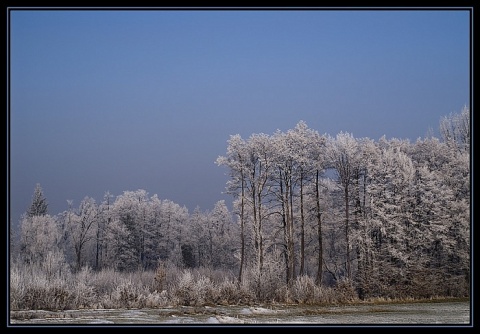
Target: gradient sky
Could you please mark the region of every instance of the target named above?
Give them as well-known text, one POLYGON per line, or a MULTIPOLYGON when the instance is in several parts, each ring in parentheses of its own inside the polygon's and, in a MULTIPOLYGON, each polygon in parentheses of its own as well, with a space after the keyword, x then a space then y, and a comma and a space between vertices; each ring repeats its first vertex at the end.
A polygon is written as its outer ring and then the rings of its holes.
POLYGON ((106 190, 118 197, 126 190, 142 189, 185 206, 192 212, 197 205, 203 210, 211 210, 216 202, 223 199, 230 205, 232 197, 223 194, 228 177, 226 168, 215 165, 215 158, 226 153, 228 137, 236 133, 247 139, 252 133, 272 134, 278 129, 285 131, 292 129, 301 120, 320 133, 334 136, 341 131, 377 140, 382 136, 415 140, 426 135, 430 127, 438 137, 439 118, 470 105, 470 12, 466 10, 225 10, 218 11, 188 10, 14 10, 10 10, 10 195, 11 219, 15 224, 30 205, 36 182, 41 184, 52 216, 66 210, 69 199, 76 208, 86 195, 100 203, 106 190))

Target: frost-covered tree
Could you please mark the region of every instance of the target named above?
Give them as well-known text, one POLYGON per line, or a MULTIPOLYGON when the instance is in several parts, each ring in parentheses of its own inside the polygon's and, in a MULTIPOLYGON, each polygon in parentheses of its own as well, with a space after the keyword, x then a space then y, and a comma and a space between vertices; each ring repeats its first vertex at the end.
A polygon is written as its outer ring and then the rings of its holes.
POLYGON ((255 256, 254 261, 258 273, 262 273, 263 262, 264 258, 264 224, 267 218, 270 214, 266 199, 270 194, 269 189, 270 173, 272 169, 272 148, 270 135, 262 134, 252 134, 247 141, 247 158, 245 162, 245 173, 246 205, 250 213, 249 212, 251 230, 253 234, 253 243, 255 256))
POLYGON ((193 250, 198 266, 216 269, 233 269, 236 262, 234 256, 237 249, 235 237, 238 237, 238 233, 235 229, 235 225, 233 224, 231 215, 224 201, 216 202, 212 211, 203 211, 197 206, 190 217, 188 229, 191 235, 189 237, 190 243, 183 245, 185 255, 188 255, 189 248, 193 250))
POLYGON ((108 190, 104 195, 103 200, 100 204, 98 208, 98 218, 96 221, 97 225, 95 235, 95 253, 94 268, 98 270, 102 268, 107 265, 106 260, 108 252, 107 233, 110 223, 112 220, 112 212, 111 208, 113 200, 112 201, 113 196, 108 190))
POLYGON ((161 243, 160 248, 161 259, 167 259, 174 263, 180 267, 182 266, 181 248, 183 244, 190 242, 191 232, 188 225, 189 215, 188 210, 184 205, 183 207, 178 204, 166 199, 167 200, 162 200, 160 219, 160 230, 163 237, 158 241, 161 243))
POLYGON ((164 238, 161 231, 161 210, 162 202, 155 193, 142 208, 142 214, 145 220, 144 227, 144 240, 143 244, 144 250, 144 258, 143 256, 144 269, 152 269, 156 268, 160 259, 160 245, 164 238))
POLYGON ((32 202, 30 206, 27 211, 27 215, 30 217, 36 216, 40 216, 48 214, 48 206, 45 196, 44 198, 43 190, 39 183, 37 183, 32 198, 32 202))
POLYGON ((139 190, 135 191, 126 191, 117 197, 112 208, 113 212, 112 219, 115 224, 111 230, 110 236, 114 238, 122 238, 122 241, 116 241, 117 246, 116 250, 117 254, 113 255, 117 258, 117 264, 119 259, 123 260, 120 265, 121 269, 134 270, 142 267, 144 244, 144 218, 142 214, 142 208, 148 200, 148 193, 144 190, 139 190), (115 236, 115 232, 120 235, 115 236))
POLYGON ((352 134, 344 132, 340 132, 335 138, 329 137, 328 144, 328 152, 329 160, 337 175, 339 184, 342 188, 343 193, 344 215, 345 258, 346 277, 350 279, 352 278, 351 261, 351 253, 350 232, 351 224, 350 209, 352 197, 351 191, 355 180, 356 170, 359 166, 358 157, 358 145, 357 141, 352 134))
POLYGON ((13 228, 11 223, 10 221, 9 236, 9 242, 8 244, 10 265, 16 260, 19 254, 19 242, 18 238, 19 238, 18 233, 20 232, 13 228))
POLYGON ((97 226, 99 217, 98 214, 98 208, 93 198, 86 196, 81 202, 77 212, 68 211, 66 226, 75 253, 76 261, 76 270, 79 271, 84 264, 84 254, 87 247, 92 240, 94 240, 96 232, 95 229, 97 226))
POLYGON ((69 273, 69 269, 66 263, 64 253, 60 246, 61 244, 62 234, 55 218, 47 214, 39 216, 35 216, 29 217, 26 213, 21 220, 21 229, 20 256, 23 262, 34 273, 37 267, 40 270, 46 275, 47 279, 53 279, 69 273))
POLYGON ((227 269, 233 269, 236 264, 234 256, 235 253, 238 249, 237 242, 235 238, 238 234, 236 224, 233 223, 231 214, 226 205, 224 200, 216 201, 214 208, 208 215, 211 244, 212 246, 211 253, 212 263, 213 267, 218 269, 222 268, 227 269))
POLYGON ((233 204, 233 212, 239 217, 239 232, 240 244, 239 259, 240 263, 239 265, 238 282, 242 282, 244 266, 245 266, 246 242, 246 177, 248 156, 247 145, 246 141, 242 139, 240 135, 232 135, 228 141, 226 156, 220 156, 216 159, 215 163, 220 166, 224 166, 229 168, 230 179, 227 183, 226 189, 228 194, 230 194, 234 197, 233 204))
MULTIPOLYGON (((417 140, 411 151, 412 157, 416 167, 414 190, 416 203, 414 213, 416 220, 431 236, 423 242, 422 255, 426 260, 427 265, 417 271, 418 291, 431 294, 441 293, 437 290, 445 286, 445 282, 461 280, 468 276, 469 272, 470 229, 469 225, 470 219, 470 195, 469 191, 470 181, 469 153, 442 142, 435 138, 427 138, 423 140, 417 140), (430 289, 424 289, 427 281, 430 289)), ((459 285, 455 283, 448 286, 459 285)))
POLYGON ((372 296, 372 294, 387 295, 391 292, 384 289, 387 288, 400 294, 407 279, 408 267, 411 263, 411 253, 409 249, 410 245, 407 235, 415 233, 415 225, 411 215, 412 199, 412 188, 415 170, 411 158, 395 144, 396 140, 389 141, 382 139, 379 148, 378 158, 369 167, 369 174, 370 180, 367 194, 367 198, 370 205, 365 222, 362 226, 364 233, 360 234, 359 266, 360 270, 358 281, 363 293, 372 296))
POLYGON ((268 224, 272 211, 274 203, 271 202, 271 173, 273 169, 273 149, 271 136, 260 134, 252 134, 245 142, 239 135, 230 137, 227 156, 218 158, 216 162, 229 168, 232 178, 227 185, 227 191, 235 195, 234 209, 239 216, 240 224, 241 242, 239 280, 240 281, 246 264, 256 266, 255 272, 261 275, 265 255, 266 229, 271 228, 268 224))
POLYGON ((130 241, 131 235, 130 237, 131 232, 127 228, 119 219, 113 219, 108 226, 106 233, 106 242, 108 246, 108 252, 106 257, 106 261, 109 267, 111 267, 121 271, 131 271, 139 268, 139 264, 137 255, 132 248, 130 241))
POLYGON ((322 222, 326 208, 327 194, 328 188, 325 175, 327 164, 326 137, 313 130, 308 128, 304 122, 300 122, 294 129, 287 132, 295 138, 293 146, 293 155, 296 162, 295 175, 294 181, 296 201, 296 210, 300 227, 299 235, 300 251, 300 264, 299 275, 304 275, 307 270, 306 266, 309 259, 316 258, 315 265, 317 273, 316 280, 317 284, 322 284, 323 268, 323 241, 322 222), (310 248, 310 253, 307 255, 307 248, 310 248), (313 249, 307 245, 314 245, 313 249))
POLYGON ((470 149, 471 134, 470 123, 470 107, 464 106, 462 110, 458 113, 452 113, 447 116, 443 116, 440 120, 440 133, 442 138, 445 143, 450 146, 454 146, 460 150, 465 151, 469 151, 470 149))
POLYGON ((195 266, 204 267, 209 267, 211 263, 212 248, 211 237, 211 231, 208 230, 207 220, 207 216, 205 212, 202 212, 199 206, 197 206, 190 217, 189 224, 189 228, 191 235, 184 239, 182 246, 182 253, 184 256, 183 260, 186 266, 192 266, 191 261, 184 255, 189 255, 187 251, 189 246, 193 248, 195 260, 195 266))
POLYGON ((337 186, 331 179, 323 176, 323 168, 319 167, 316 171, 314 180, 309 186, 308 192, 310 193, 308 200, 310 204, 307 216, 309 221, 311 221, 310 228, 307 232, 307 236, 309 234, 307 245, 312 245, 311 256, 306 257, 308 258, 315 259, 314 265, 316 269, 315 283, 319 285, 323 285, 325 256, 325 221, 332 221, 333 208, 334 208, 333 198, 332 194, 337 186))
MULTIPOLYGON (((305 235, 307 210, 305 196, 306 198, 306 190, 307 185, 313 182, 318 189, 320 176, 324 173, 326 156, 326 138, 319 135, 317 131, 310 129, 304 121, 300 121, 293 129, 286 132, 290 142, 291 153, 294 160, 294 183, 295 193, 298 198, 298 205, 300 229, 300 264, 299 275, 305 275, 305 263, 306 257, 305 250, 306 246, 305 235)), ((316 224, 318 229, 319 255, 319 259, 322 258, 321 216, 319 190, 315 189, 315 196, 316 201, 314 210, 316 213, 316 224)), ((321 259, 317 262, 321 263, 321 259)))
POLYGON ((289 135, 278 130, 273 137, 273 154, 274 172, 272 172, 273 185, 272 190, 278 204, 277 207, 281 217, 281 229, 283 232, 283 246, 284 250, 283 255, 285 259, 285 275, 287 284, 292 282, 295 276, 295 244, 294 221, 295 220, 294 211, 295 182, 297 163, 294 157, 294 152, 293 141, 289 135))
MULTIPOLYGON (((443 143, 432 136, 413 144, 406 140, 381 138, 378 142, 365 138, 354 138, 351 134, 341 132, 335 137, 324 137, 324 144, 320 145, 319 136, 302 122, 285 133, 278 130, 273 136, 257 134, 244 141, 239 135, 230 138, 226 156, 217 158, 217 164, 229 167, 231 177, 226 188, 234 197, 233 206, 242 226, 251 226, 248 230, 241 229, 241 244, 245 246, 251 243, 255 260, 274 250, 285 260, 285 275, 290 281, 296 273, 296 263, 300 266, 299 273, 311 272, 312 254, 317 256, 317 283, 321 284, 324 276, 328 284, 348 277, 362 296, 432 295, 436 292, 451 293, 452 289, 441 291, 440 285, 426 290, 426 282, 439 283, 447 279, 451 282, 467 277, 469 272, 469 253, 470 187, 469 148, 470 128, 468 111, 465 107, 460 115, 452 115, 442 120, 443 143), (335 172, 336 185, 328 182, 331 172, 335 172), (258 252, 260 234, 263 251, 258 252), (263 145, 258 145, 258 138, 264 138, 263 145)), ((252 271, 262 276, 262 270, 256 268, 252 271)), ((241 254, 241 269, 245 257, 241 254)), ((456 283, 451 286, 469 286, 456 283)))

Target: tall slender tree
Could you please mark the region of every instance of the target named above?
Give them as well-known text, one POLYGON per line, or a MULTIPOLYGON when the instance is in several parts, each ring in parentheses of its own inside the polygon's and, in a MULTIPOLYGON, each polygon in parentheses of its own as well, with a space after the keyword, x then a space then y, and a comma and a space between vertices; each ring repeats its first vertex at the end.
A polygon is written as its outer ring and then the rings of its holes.
POLYGON ((226 191, 234 197, 233 205, 234 213, 238 216, 240 224, 240 250, 239 254, 240 260, 238 275, 238 283, 242 282, 244 268, 245 266, 246 242, 245 238, 246 232, 246 179, 247 157, 246 142, 238 135, 232 135, 227 142, 228 143, 226 156, 219 156, 215 161, 218 166, 225 166, 229 168, 230 181, 227 181, 226 191))
POLYGON ((357 141, 351 133, 341 132, 334 138, 330 137, 329 144, 329 159, 338 176, 338 181, 342 188, 343 192, 343 197, 345 218, 344 222, 345 250, 345 265, 347 278, 352 279, 351 261, 350 223, 350 212, 351 190, 354 178, 354 170, 356 167, 357 162, 356 160, 358 148, 357 141))
POLYGON ((30 206, 27 211, 27 215, 30 217, 36 216, 40 216, 48 214, 48 206, 45 196, 44 198, 43 190, 39 183, 37 183, 34 192, 32 199, 32 202, 30 206))

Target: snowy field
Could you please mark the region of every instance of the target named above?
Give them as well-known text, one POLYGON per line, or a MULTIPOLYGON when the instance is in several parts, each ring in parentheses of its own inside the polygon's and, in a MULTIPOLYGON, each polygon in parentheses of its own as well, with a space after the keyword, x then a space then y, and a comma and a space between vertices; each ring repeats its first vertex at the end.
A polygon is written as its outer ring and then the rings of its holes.
POLYGON ((255 307, 241 306, 187 307, 156 309, 114 309, 92 310, 69 310, 60 312, 40 311, 23 311, 11 312, 11 325, 90 325, 158 325, 162 326, 195 325, 242 325, 268 324, 345 325, 390 325, 413 324, 436 325, 470 325, 470 304, 466 302, 449 302, 447 303, 424 303, 342 306, 323 307, 305 306, 283 306, 255 307))

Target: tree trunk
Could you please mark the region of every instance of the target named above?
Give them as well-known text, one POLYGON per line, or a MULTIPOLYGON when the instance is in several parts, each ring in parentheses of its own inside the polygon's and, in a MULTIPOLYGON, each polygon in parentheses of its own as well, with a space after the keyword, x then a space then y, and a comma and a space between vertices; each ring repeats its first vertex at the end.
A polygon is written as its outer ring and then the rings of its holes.
POLYGON ((294 250, 295 252, 294 245, 294 227, 293 204, 293 191, 292 186, 290 181, 289 186, 289 210, 290 212, 289 217, 290 215, 289 224, 289 241, 288 246, 289 250, 290 262, 291 269, 290 270, 290 283, 292 283, 295 276, 295 255, 294 250))
POLYGON ((346 184, 345 187, 344 197, 345 199, 345 227, 346 249, 346 271, 347 277, 350 281, 351 277, 350 254, 349 233, 349 204, 348 206, 349 201, 348 184, 346 184))
POLYGON ((319 249, 317 262, 318 266, 317 273, 316 282, 319 287, 322 283, 323 273, 323 254, 322 231, 322 226, 320 206, 319 185, 319 172, 317 169, 315 182, 316 190, 316 213, 318 230, 317 235, 318 233, 318 245, 319 249))
POLYGON ((304 214, 303 191, 303 171, 300 176, 300 209, 301 231, 301 250, 300 275, 304 275, 305 255, 305 232, 304 227, 305 223, 304 214))
POLYGON ((242 170, 241 179, 241 199, 240 218, 241 230, 240 232, 241 244, 240 265, 238 277, 238 279, 239 285, 242 281, 243 269, 244 265, 245 243, 244 224, 245 226, 244 219, 244 183, 243 172, 242 170))

